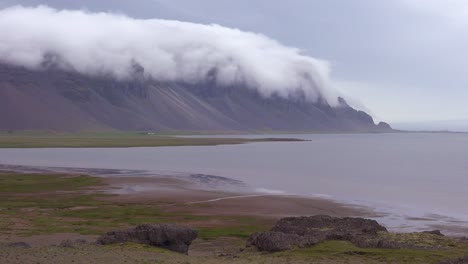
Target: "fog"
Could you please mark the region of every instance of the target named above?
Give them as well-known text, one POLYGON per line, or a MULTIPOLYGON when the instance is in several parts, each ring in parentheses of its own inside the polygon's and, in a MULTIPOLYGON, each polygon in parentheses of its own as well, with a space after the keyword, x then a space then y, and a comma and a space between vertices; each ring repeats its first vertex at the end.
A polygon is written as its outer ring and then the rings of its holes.
POLYGON ((87 75, 107 75, 120 79, 134 78, 136 65, 143 67, 144 77, 166 82, 174 81, 191 83, 214 82, 220 87, 227 86, 244 86, 258 90, 264 97, 274 94, 285 97, 300 95, 312 101, 323 98, 334 106, 338 93, 330 87, 329 73, 330 67, 326 61, 308 56, 298 49, 286 46, 262 34, 247 32, 214 24, 207 25, 160 19, 135 19, 122 14, 110 13, 93 13, 81 10, 58 10, 46 6, 30 7, 17 6, 0 10, 0 62, 38 70, 51 63, 65 70, 77 71, 87 75))

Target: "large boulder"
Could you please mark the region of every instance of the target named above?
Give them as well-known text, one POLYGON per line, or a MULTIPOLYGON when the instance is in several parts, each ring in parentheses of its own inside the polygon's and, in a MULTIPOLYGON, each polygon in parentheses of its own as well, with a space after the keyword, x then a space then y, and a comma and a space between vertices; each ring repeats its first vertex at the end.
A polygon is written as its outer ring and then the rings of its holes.
POLYGON ((197 231, 191 228, 182 226, 166 224, 147 224, 141 225, 131 229, 110 232, 100 237, 97 241, 98 244, 105 245, 119 243, 132 242, 144 244, 163 248, 180 253, 187 254, 189 247, 194 239, 197 237, 197 231))
POLYGON ((339 218, 323 215, 316 215, 318 216, 302 217, 294 217, 284 218, 278 221, 272 229, 272 231, 280 232, 290 234, 296 234, 302 236, 312 236, 321 239, 350 240, 354 237, 359 236, 375 236, 379 232, 387 232, 387 229, 374 220, 359 218, 339 218))
POLYGON ((358 246, 365 247, 396 247, 382 241, 377 238, 379 232, 387 232, 387 229, 373 220, 358 218, 339 218, 321 215, 307 217, 294 217, 284 218, 278 221, 270 231, 266 232, 252 234, 248 241, 247 245, 256 247, 262 251, 277 251, 288 250, 294 247, 304 247, 314 245, 322 241, 329 240, 346 240, 351 242, 358 246))

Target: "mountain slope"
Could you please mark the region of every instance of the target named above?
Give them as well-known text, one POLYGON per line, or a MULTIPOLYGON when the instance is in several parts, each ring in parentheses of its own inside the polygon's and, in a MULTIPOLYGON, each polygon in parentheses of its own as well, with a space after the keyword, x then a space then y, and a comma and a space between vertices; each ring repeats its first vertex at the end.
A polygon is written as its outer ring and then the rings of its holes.
POLYGON ((217 87, 212 80, 198 86, 181 83, 167 83, 145 80, 136 74, 132 81, 119 81, 104 77, 89 77, 73 72, 67 72, 52 68, 41 71, 33 71, 17 67, 2 65, 0 69, 0 130, 46 130, 69 131, 92 130, 126 130, 179 131, 183 130, 198 131, 242 131, 265 130, 296 131, 387 131, 391 129, 383 124, 376 126, 369 115, 363 112, 354 110, 341 99, 341 106, 333 108, 324 102, 311 103, 300 97, 287 99, 277 96, 264 98, 254 90, 240 87, 217 87))

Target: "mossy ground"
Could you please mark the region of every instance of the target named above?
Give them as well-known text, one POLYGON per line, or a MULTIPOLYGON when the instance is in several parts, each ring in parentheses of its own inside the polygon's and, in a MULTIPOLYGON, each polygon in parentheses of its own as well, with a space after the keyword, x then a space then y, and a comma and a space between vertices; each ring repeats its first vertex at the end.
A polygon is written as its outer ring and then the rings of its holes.
POLYGON ((144 223, 174 223, 192 226, 198 229, 200 239, 196 241, 192 247, 194 254, 190 256, 184 256, 158 249, 133 244, 105 247, 93 245, 64 249, 53 247, 47 247, 27 249, 17 249, 0 246, 0 262, 13 263, 65 263, 73 259, 75 263, 85 263, 93 258, 100 259, 102 263, 262 263, 437 263, 443 260, 461 256, 468 252, 468 245, 460 243, 453 239, 427 234, 381 234, 395 241, 416 243, 421 246, 433 248, 429 250, 375 249, 358 248, 348 242, 338 241, 328 241, 312 247, 277 253, 260 253, 252 249, 238 250, 245 245, 245 240, 251 233, 268 229, 269 225, 263 219, 232 215, 199 215, 192 213, 200 205, 192 205, 189 211, 186 204, 168 210, 167 202, 158 204, 130 203, 115 203, 111 196, 97 192, 96 187, 103 184, 100 178, 80 175, 0 173, 0 237, 12 236, 26 238, 30 236, 63 233, 73 233, 99 235, 107 231, 129 227, 144 223))
MULTIPOLYGON (((278 256, 299 256, 321 260, 334 260, 338 263, 346 263, 346 261, 356 262, 359 260, 364 261, 363 263, 414 263, 438 263, 444 260, 460 256, 467 253, 467 245, 458 245, 451 248, 446 248, 439 250, 421 250, 399 249, 387 249, 359 248, 347 241, 327 241, 310 248, 299 249, 289 252, 281 253, 277 253, 278 256)), ((421 240, 426 240, 426 243, 432 243, 436 238, 434 235, 429 236, 421 236, 421 240)))

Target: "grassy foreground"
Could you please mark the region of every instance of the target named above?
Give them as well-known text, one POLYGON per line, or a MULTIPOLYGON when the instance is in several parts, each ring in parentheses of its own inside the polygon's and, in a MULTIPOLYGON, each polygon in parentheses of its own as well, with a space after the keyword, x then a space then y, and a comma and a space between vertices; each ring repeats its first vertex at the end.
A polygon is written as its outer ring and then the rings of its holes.
POLYGON ((222 236, 247 237, 250 233, 264 229, 263 223, 248 217, 226 216, 197 216, 187 212, 189 208, 204 205, 175 205, 165 211, 168 206, 167 202, 161 203, 121 203, 112 201, 113 195, 103 194, 96 191, 103 184, 100 178, 81 175, 47 174, 28 174, 6 173, 0 172, 0 235, 15 235, 24 236, 44 234, 67 233, 76 233, 90 235, 97 235, 120 228, 124 228, 146 223, 172 223, 185 224, 198 223, 201 238, 210 239, 222 236), (221 223, 217 225, 203 224, 210 221, 221 223), (175 206, 178 210, 172 210, 175 206))
POLYGON ((58 147, 62 148, 83 147, 151 147, 174 146, 210 146, 228 144, 239 144, 257 142, 286 141, 303 141, 298 139, 278 138, 245 139, 237 138, 200 138, 180 137, 140 133, 102 133, 80 134, 59 134, 55 135, 46 133, 0 133, 0 148, 51 148, 58 147))
POLYGON ((97 191, 103 187, 102 179, 83 175, 0 173, 0 238, 15 238, 24 240, 39 235, 45 240, 50 236, 61 234, 99 235, 107 231, 128 227, 144 223, 174 223, 192 226, 199 230, 199 237, 191 248, 190 257, 155 248, 132 244, 109 246, 99 246, 92 244, 85 244, 70 248, 64 248, 47 245, 30 248, 11 248, 0 245, 0 263, 193 263, 425 263, 437 263, 443 260, 461 256, 468 252, 468 245, 460 243, 454 239, 437 237, 429 234, 388 234, 401 241, 419 241, 420 244, 438 248, 429 250, 366 249, 358 248, 348 242, 338 241, 328 241, 313 247, 277 253, 261 253, 251 249, 242 249, 248 236, 253 232, 269 229, 271 222, 251 217, 218 215, 197 215, 192 213, 197 207, 210 205, 182 205, 171 206, 167 203, 143 203, 117 202, 113 200, 114 196, 103 194, 97 191))

